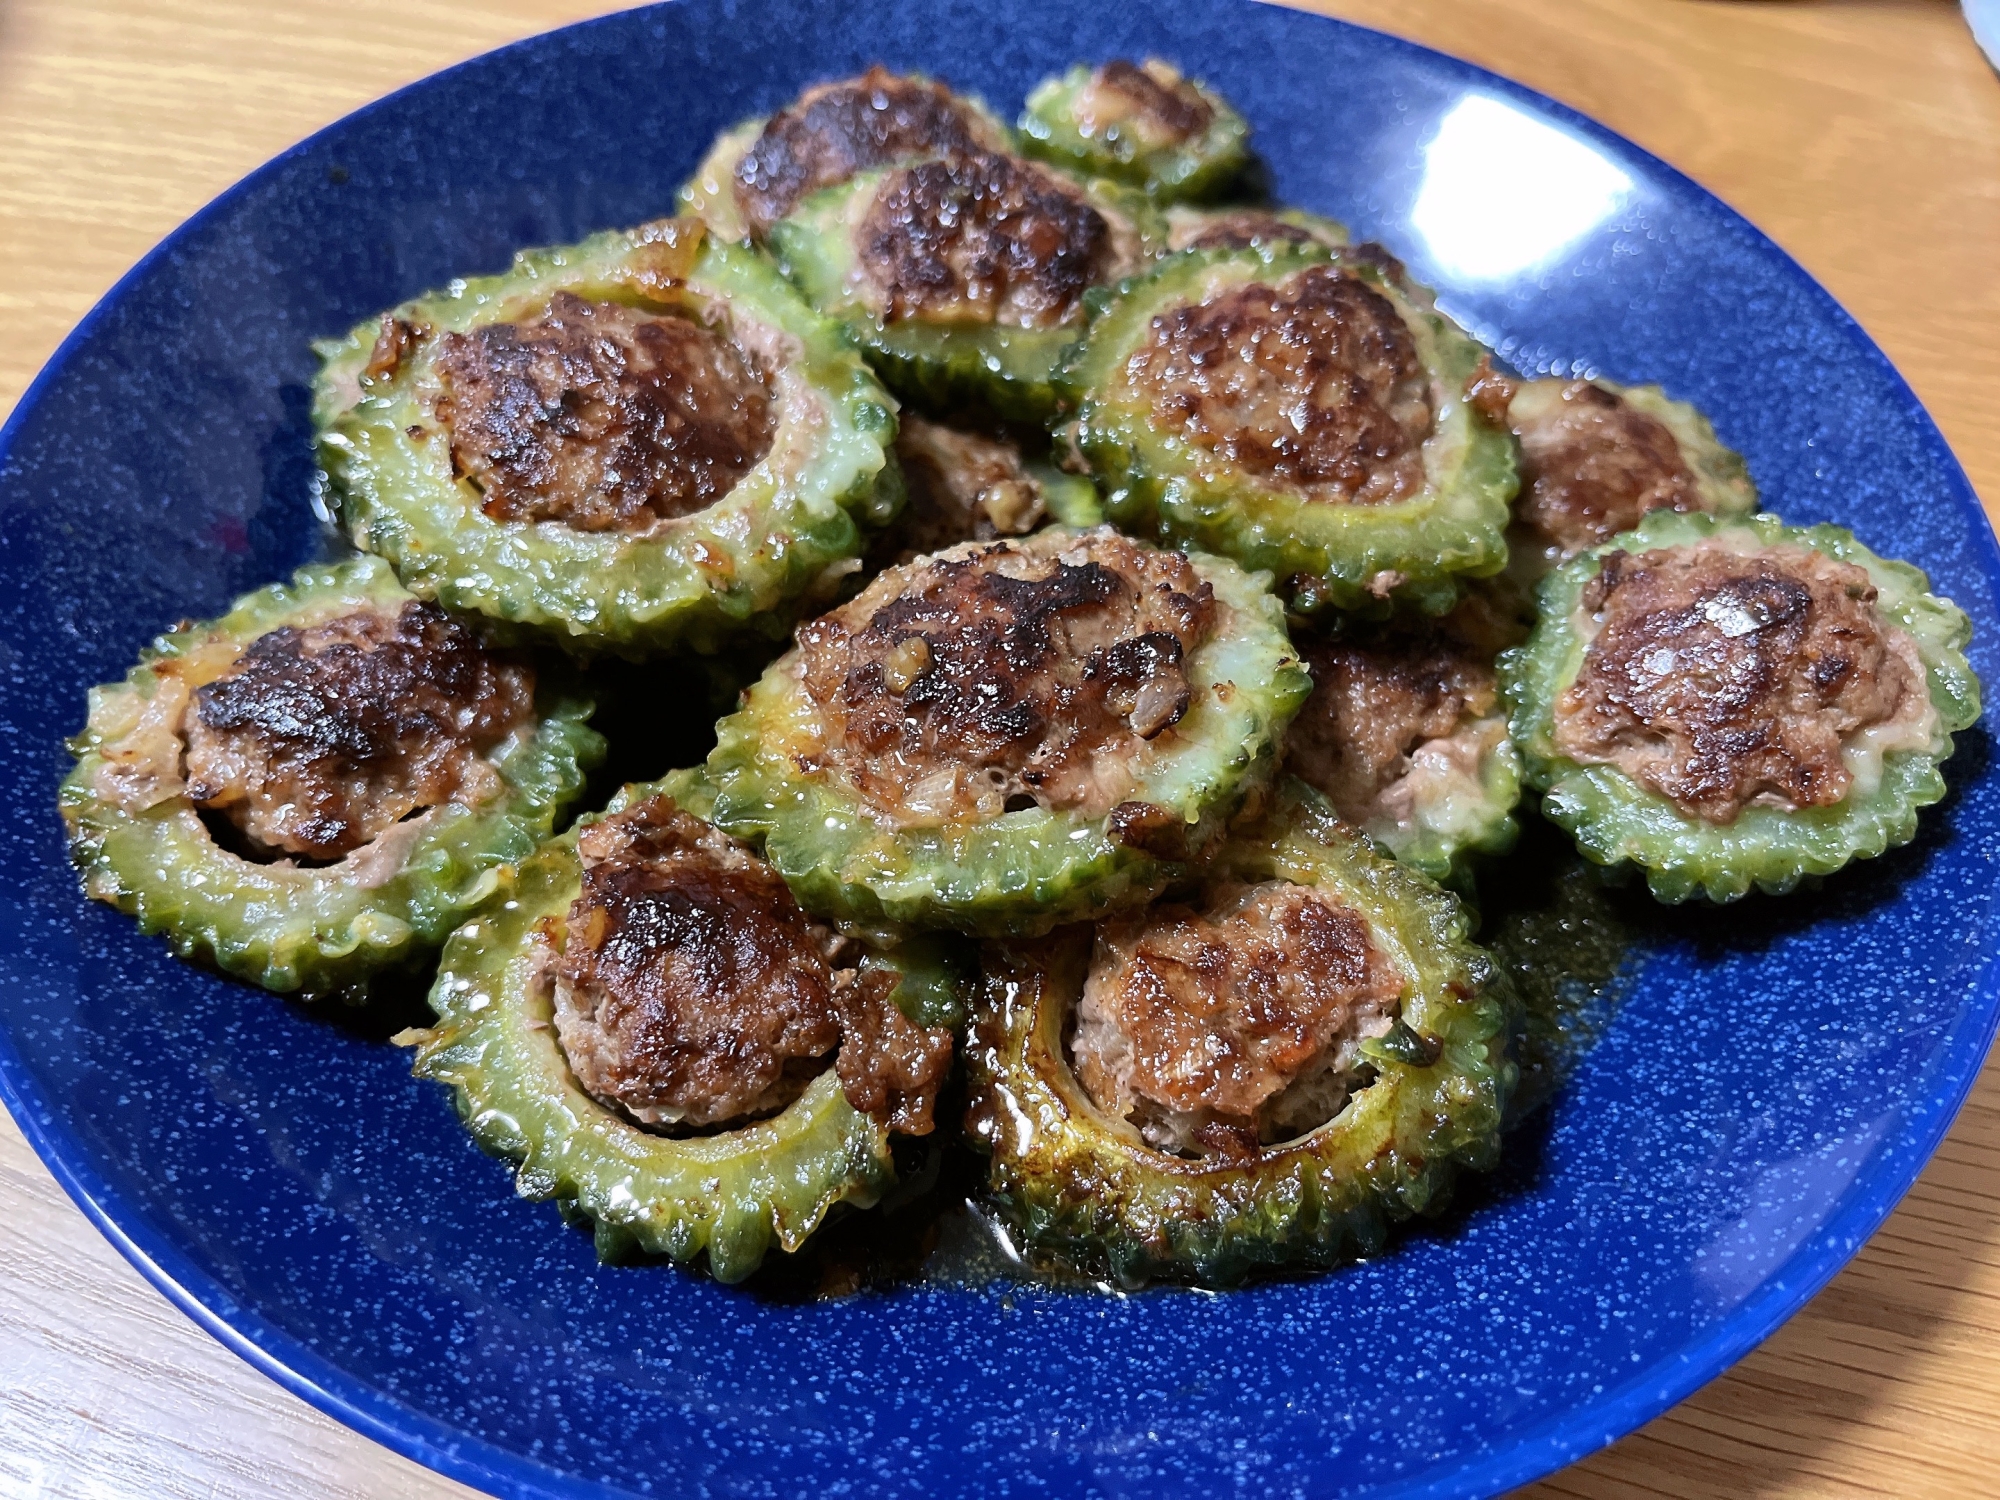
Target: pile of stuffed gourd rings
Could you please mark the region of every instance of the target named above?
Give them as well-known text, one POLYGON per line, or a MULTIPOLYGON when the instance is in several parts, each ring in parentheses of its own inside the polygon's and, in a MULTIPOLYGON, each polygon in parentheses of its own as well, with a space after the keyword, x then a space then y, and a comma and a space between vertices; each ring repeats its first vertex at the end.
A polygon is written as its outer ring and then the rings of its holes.
POLYGON ((659 1252, 733 1281, 895 1181, 895 1139, 959 1128, 937 1105, 959 1063, 993 1209, 1024 1253, 1091 1275, 1231 1280, 1373 1252, 1392 1220, 1438 1206, 1456 1169, 1493 1160, 1512 1082, 1509 1009, 1454 888, 1510 847, 1522 779, 1594 860, 1640 865, 1663 900, 1777 892, 1910 837, 1956 731, 1978 715, 1962 613, 1834 527, 1784 527, 1700 413, 1654 388, 1508 376, 1386 252, 1309 213, 1232 200, 1249 161, 1246 122, 1215 92, 1156 61, 1076 68, 1035 91, 1017 128, 935 81, 883 72, 823 85, 720 139, 668 219, 517 257, 512 269, 415 300, 324 346, 316 412, 329 487, 358 558, 312 569, 161 639, 125 682, 96 690, 62 803, 87 887, 195 955, 276 990, 335 993, 438 952, 434 1028, 407 1036, 484 1147, 519 1162, 519 1187, 591 1218, 602 1253, 659 1252), (672 769, 563 827, 604 747, 554 648, 642 663, 758 660, 705 765, 672 769))

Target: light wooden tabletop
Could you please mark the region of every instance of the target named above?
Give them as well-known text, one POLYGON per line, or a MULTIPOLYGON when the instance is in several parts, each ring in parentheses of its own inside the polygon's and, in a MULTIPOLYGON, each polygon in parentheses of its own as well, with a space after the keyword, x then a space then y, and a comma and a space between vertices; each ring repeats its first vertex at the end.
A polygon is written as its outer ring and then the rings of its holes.
MULTIPOLYGON (((1324 0, 1321 8, 1453 51, 1543 90, 1608 123, 1716 190, 1797 256, 1867 327, 1924 398, 1991 508, 2000 497, 2000 92, 1948 0, 1797 0, 1789 5, 1700 0, 1324 0)), ((208 198, 293 140, 393 87, 506 40, 614 7, 573 0, 0 0, 0 408, 9 407, 63 335, 138 256, 208 198)), ((1538 1496, 1770 1497, 2000 1494, 2000 1178, 2000 1073, 1991 1065, 1942 1152, 1882 1232, 1800 1316, 1736 1369, 1649 1427, 1530 1492, 1538 1496)), ((321 1417, 215 1345, 147 1286, 91 1229, 0 1115, 0 1500, 381 1500, 470 1494, 321 1417)))

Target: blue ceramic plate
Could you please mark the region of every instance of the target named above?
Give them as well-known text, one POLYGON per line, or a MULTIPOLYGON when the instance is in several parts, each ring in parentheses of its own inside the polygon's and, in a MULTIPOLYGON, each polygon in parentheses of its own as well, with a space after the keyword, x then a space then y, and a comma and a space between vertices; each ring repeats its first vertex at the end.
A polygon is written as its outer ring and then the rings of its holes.
POLYGON ((716 130, 877 58, 942 74, 1010 110, 1039 76, 1074 59, 1163 52, 1217 83, 1253 121, 1278 194, 1383 238, 1516 365, 1657 381, 1706 408, 1788 520, 1846 522, 1882 553, 1916 559, 1978 622, 1977 666, 1992 680, 2000 558, 1960 469, 1901 379, 1829 297, 1755 229, 1671 169, 1557 105, 1460 63, 1363 30, 1255 4, 686 1, 551 34, 444 73, 365 110, 280 157, 195 217, 118 286, 65 345, 6 427, 0 482, 0 784, 9 790, 0 858, 0 1078, 10 1108, 59 1179, 125 1253, 214 1335, 315 1405, 420 1461, 506 1496, 885 1493, 1472 1495, 1522 1483, 1633 1428, 1721 1371, 1803 1303, 1880 1223, 1946 1131, 1993 1031, 2000 792, 1982 733, 1967 735, 1919 843, 1788 900, 1646 916, 1623 1005, 1551 1109, 1451 1217, 1354 1271, 1215 1297, 1165 1291, 1122 1300, 1009 1285, 916 1285, 828 1302, 787 1300, 660 1267, 604 1269, 550 1206, 522 1202, 394 1047, 336 1022, 180 964, 123 918, 78 898, 52 799, 87 684, 117 677, 155 631, 284 573, 323 545, 309 505, 308 341, 457 274, 498 270, 513 250, 659 215, 716 130))

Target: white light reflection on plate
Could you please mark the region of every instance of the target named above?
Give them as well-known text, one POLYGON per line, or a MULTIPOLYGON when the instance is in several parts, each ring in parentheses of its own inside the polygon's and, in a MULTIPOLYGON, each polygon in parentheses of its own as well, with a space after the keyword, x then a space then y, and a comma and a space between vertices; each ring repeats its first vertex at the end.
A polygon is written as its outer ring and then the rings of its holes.
POLYGON ((1632 178, 1583 142, 1491 95, 1469 95, 1446 114, 1425 150, 1425 169, 1410 219, 1439 272, 1449 281, 1480 284, 1508 280, 1549 261, 1618 213, 1633 188, 1632 178))

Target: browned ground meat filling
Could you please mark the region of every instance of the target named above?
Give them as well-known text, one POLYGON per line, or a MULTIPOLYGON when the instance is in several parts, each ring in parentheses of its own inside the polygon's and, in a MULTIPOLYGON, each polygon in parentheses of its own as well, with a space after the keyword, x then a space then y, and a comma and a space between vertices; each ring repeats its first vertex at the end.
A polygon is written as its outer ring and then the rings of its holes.
POLYGON ((1151 409, 1153 423, 1261 478, 1301 488, 1310 498, 1351 503, 1387 503, 1419 491, 1425 482, 1421 448, 1434 420, 1430 386, 1411 335, 1392 303, 1361 280, 1335 266, 1310 267, 1277 286, 1254 284, 1230 290, 1204 303, 1183 305, 1154 317, 1148 338, 1128 359, 1122 379, 1151 409))
POLYGON ((1492 655, 1478 652, 1445 629, 1415 625, 1363 633, 1337 640, 1302 633, 1294 640, 1315 681, 1313 693, 1286 735, 1286 767, 1328 796, 1344 819, 1362 825, 1374 813, 1380 793, 1410 769, 1410 753, 1426 742, 1449 736, 1470 722, 1494 713, 1499 700, 1492 655))
POLYGON ((1200 135, 1215 119, 1211 104, 1171 66, 1153 58, 1142 65, 1119 59, 1098 66, 1076 101, 1073 117, 1085 136, 1100 136, 1115 127, 1132 134, 1142 147, 1153 149, 1184 143, 1200 135))
POLYGON ((589 1092, 648 1125, 712 1126, 769 1114, 792 1102, 839 1048, 836 1064, 849 1102, 915 1134, 929 1129, 935 1096, 950 1063, 950 1033, 924 1031, 905 1019, 889 997, 892 981, 838 963, 843 941, 804 914, 779 875, 747 848, 658 795, 583 829, 578 842, 584 886, 552 944, 557 1033, 574 1074, 589 1092))
POLYGON ((703 509, 725 495, 768 451, 776 423, 767 378, 733 341, 689 317, 651 314, 558 291, 544 314, 530 322, 493 324, 441 336, 436 362, 443 388, 437 412, 450 431, 454 464, 481 492, 484 513, 500 521, 557 521, 579 530, 634 529, 703 509))
POLYGON ((1112 812, 1132 786, 1134 755, 1177 723, 1191 701, 1185 664, 1217 625, 1214 593, 1181 554, 1149 548, 1104 529, 1084 534, 1042 533, 1026 540, 968 547, 890 570, 850 603, 800 629, 797 671, 829 726, 823 754, 881 814, 926 824, 988 815, 1030 803, 1094 817, 1112 812))
POLYGON ((1250 249, 1273 245, 1308 245, 1321 242, 1321 237, 1308 227, 1286 221, 1273 211, 1251 208, 1241 208, 1183 217, 1169 231, 1169 248, 1173 251, 1250 249))
POLYGON ((1489 410, 1501 410, 1522 444, 1522 487, 1516 513, 1541 544, 1567 557, 1636 526, 1647 513, 1662 509, 1689 511, 1703 508, 1697 482, 1670 430, 1655 417, 1632 406, 1615 393, 1589 381, 1534 381, 1516 393, 1502 377, 1487 377, 1492 393, 1482 404, 1489 410))
POLYGON ((971 151, 997 145, 988 128, 935 83, 890 74, 878 65, 859 78, 809 89, 796 103, 774 115, 734 169, 735 198, 753 232, 760 236, 811 193, 846 181, 858 173, 912 156, 971 151))
POLYGON ((1080 315, 1082 292, 1111 275, 1117 254, 1111 227, 1078 189, 1049 172, 1011 156, 978 152, 957 154, 902 170, 886 179, 855 235, 860 266, 873 284, 886 320, 920 317, 931 321, 1043 328, 1065 324, 1080 315))
POLYGON ((1395 1016, 1403 981, 1357 913, 1316 888, 1270 882, 1215 888, 1198 907, 1164 904, 1137 916, 1100 924, 1090 973, 1079 1006, 1071 1049, 1079 1077, 1101 1109, 1136 1123, 1149 1141, 1164 1148, 1238 1154, 1307 1131, 1335 1115, 1359 1077, 1358 1040, 1387 1030, 1395 1016))
POLYGON ((1599 622, 1574 682, 1556 703, 1555 742, 1561 753, 1581 763, 1613 764, 1673 801, 1683 812, 1724 825, 1757 799, 1791 807, 1826 806, 1842 800, 1852 780, 1842 758, 1842 737, 1895 716, 1907 693, 1924 691, 1903 655, 1892 650, 1875 604, 1876 590, 1865 571, 1803 548, 1777 547, 1747 556, 1712 543, 1632 555, 1613 551, 1587 590, 1580 608, 1599 622))
POLYGON ((987 540, 1029 533, 1046 518, 1045 502, 1040 485, 1024 468, 1019 448, 1012 441, 939 425, 907 413, 900 417, 895 449, 906 483, 908 502, 896 524, 880 535, 875 555, 882 565, 900 563, 969 540, 987 540))
POLYGON ((885 971, 859 969, 844 972, 834 994, 844 1036, 836 1064, 844 1095, 853 1107, 882 1121, 892 1130, 911 1135, 928 1134, 934 1127, 934 1112, 938 1094, 951 1066, 954 1033, 948 1028, 923 1028, 907 1018, 891 997, 895 982, 885 971))
POLYGON ((185 716, 187 794, 197 804, 223 813, 261 849, 328 861, 358 850, 414 812, 448 802, 474 806, 500 790, 500 778, 483 755, 530 720, 534 679, 530 669, 495 658, 462 626, 431 605, 411 601, 396 615, 362 611, 307 628, 283 627, 254 640, 222 676, 198 688, 185 716))

